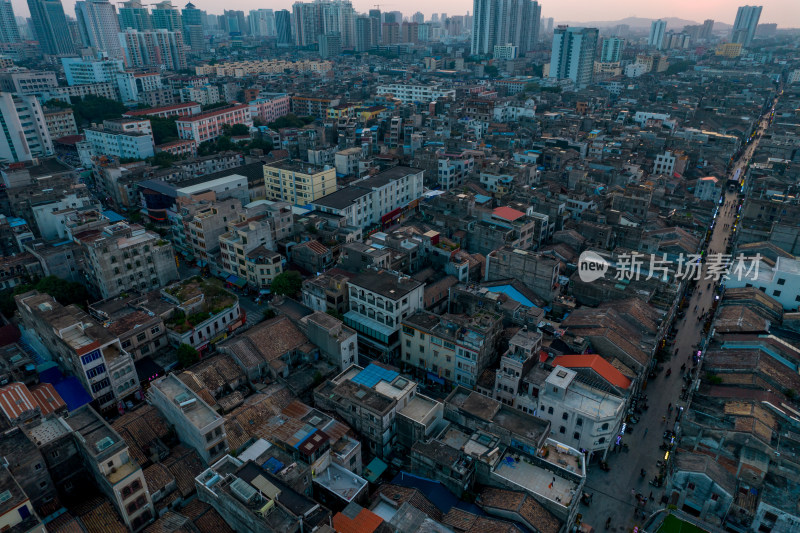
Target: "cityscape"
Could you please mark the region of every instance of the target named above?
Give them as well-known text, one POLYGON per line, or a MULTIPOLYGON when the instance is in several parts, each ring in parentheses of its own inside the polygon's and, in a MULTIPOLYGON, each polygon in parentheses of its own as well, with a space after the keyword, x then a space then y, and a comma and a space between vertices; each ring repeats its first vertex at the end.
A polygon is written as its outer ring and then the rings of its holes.
POLYGON ((355 5, 349 0, 294 1, 275 5, 82 0, 0 0, 0 531, 19 533, 800 533, 800 3, 766 0, 760 5, 676 0, 671 6, 614 1, 480 0, 436 4, 355 5))

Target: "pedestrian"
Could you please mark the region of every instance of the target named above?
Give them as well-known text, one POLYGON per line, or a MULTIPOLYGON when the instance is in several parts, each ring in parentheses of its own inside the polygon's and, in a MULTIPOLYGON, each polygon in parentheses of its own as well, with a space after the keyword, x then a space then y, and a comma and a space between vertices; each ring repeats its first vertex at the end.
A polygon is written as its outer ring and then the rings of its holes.
POLYGON ((647 433, 649 429, 650 428, 645 428, 645 430, 643 436, 644 437, 646 437, 647 433))
POLYGON ((632 497, 635 497, 636 496, 636 492, 635 489, 631 489, 631 493, 632 497))
POLYGON ((651 491, 649 496, 649 500, 652 501, 653 501, 653 492, 651 491))
POLYGON ((666 423, 666 416, 662 416, 662 423, 666 423))

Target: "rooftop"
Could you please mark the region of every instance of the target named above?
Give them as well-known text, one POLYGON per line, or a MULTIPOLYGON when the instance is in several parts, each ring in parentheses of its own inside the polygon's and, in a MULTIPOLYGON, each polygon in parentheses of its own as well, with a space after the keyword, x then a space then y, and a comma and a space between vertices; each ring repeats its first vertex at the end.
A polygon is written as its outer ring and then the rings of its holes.
POLYGON ((314 482, 325 488, 347 502, 351 502, 364 488, 367 484, 366 480, 334 463, 330 463, 327 469, 321 472, 318 472, 314 478, 314 482))
POLYGON ((272 168, 309 175, 313 175, 328 170, 332 170, 332 166, 330 169, 326 169, 321 166, 297 160, 287 159, 276 161, 263 164, 265 168, 272 168))
POLYGON ((193 391, 188 387, 174 374, 170 374, 152 382, 151 386, 157 390, 176 405, 183 413, 186 419, 195 426, 198 430, 202 430, 215 422, 222 421, 222 417, 218 414, 204 401, 193 391))
POLYGON ((506 453, 494 471, 494 474, 525 491, 538 495, 566 508, 569 507, 579 484, 562 477, 553 475, 551 471, 535 465, 523 456, 518 456, 513 453, 506 453))
POLYGON ((98 462, 116 453, 127 446, 124 441, 102 418, 92 407, 87 405, 71 412, 66 422, 79 436, 87 452, 95 456, 98 462))
POLYGON ((387 271, 377 271, 369 270, 359 274, 350 281, 350 284, 356 287, 365 289, 395 301, 399 300, 424 284, 407 276, 391 273, 387 271))

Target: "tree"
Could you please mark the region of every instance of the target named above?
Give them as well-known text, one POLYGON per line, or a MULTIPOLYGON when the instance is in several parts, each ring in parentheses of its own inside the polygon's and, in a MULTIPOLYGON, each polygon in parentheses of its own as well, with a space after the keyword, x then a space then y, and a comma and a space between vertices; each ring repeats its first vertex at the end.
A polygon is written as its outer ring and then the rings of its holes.
POLYGON ((262 319, 262 321, 266 321, 274 318, 277 316, 276 312, 272 309, 268 309, 263 312, 262 319))
POLYGON ((127 111, 127 107, 120 102, 106 98, 93 95, 87 95, 81 98, 79 97, 73 97, 73 108, 76 120, 80 123, 84 124, 89 123, 102 123, 103 120, 117 118, 127 111))
POLYGON ((177 350, 177 357, 179 365, 183 368, 189 367, 199 361, 199 352, 195 348, 188 344, 183 343, 179 346, 177 350))
POLYGON ((250 132, 249 127, 244 124, 235 124, 231 126, 230 132, 231 136, 242 136, 249 135, 250 132))
POLYGON ((178 139, 176 121, 176 117, 170 117, 166 118, 151 116, 146 117, 151 123, 151 127, 153 134, 154 143, 157 145, 173 141, 178 139))
POLYGON ((291 113, 278 118, 275 122, 269 123, 269 127, 274 130, 285 128, 299 128, 310 123, 314 122, 315 118, 310 116, 306 117, 299 117, 291 113))
POLYGON ((302 284, 302 276, 296 271, 291 270, 283 272, 274 278, 271 287, 272 294, 294 296, 301 290, 302 284))
POLYGON ((13 296, 19 294, 32 290, 36 290, 42 293, 48 294, 53 297, 56 301, 65 306, 72 304, 85 308, 91 297, 88 291, 82 284, 64 280, 55 276, 48 276, 33 283, 25 283, 0 292, 0 313, 8 317, 12 316, 16 310, 16 303, 13 296))
POLYGON ((162 152, 157 153, 149 159, 150 164, 164 168, 169 168, 176 159, 176 157, 168 152, 162 152))

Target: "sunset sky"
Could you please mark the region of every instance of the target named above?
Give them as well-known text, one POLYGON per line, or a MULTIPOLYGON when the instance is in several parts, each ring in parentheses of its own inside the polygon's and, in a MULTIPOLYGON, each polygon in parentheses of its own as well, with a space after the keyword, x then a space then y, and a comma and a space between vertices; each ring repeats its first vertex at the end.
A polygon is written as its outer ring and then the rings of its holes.
MULTIPOLYGON (((667 2, 644 2, 636 0, 542 0, 542 17, 554 17, 556 21, 593 21, 616 20, 630 16, 649 18, 676 17, 700 22, 708 18, 732 24, 738 6, 746 4, 731 0, 671 0, 667 2)), ((473 10, 473 2, 463 0, 440 0, 433 2, 418 0, 405 0, 379 4, 383 11, 402 11, 406 16, 421 10, 428 18, 432 12, 462 15, 473 10)), ((800 0, 766 0, 752 4, 764 6, 760 22, 777 22, 780 27, 800 27, 800 0)), ((221 14, 224 8, 248 11, 259 8, 290 9, 294 0, 232 0, 222 3, 216 0, 192 0, 196 6, 211 13, 221 14)), ((381 0, 356 0, 352 2, 356 11, 365 12, 381 0)), ((26 0, 11 0, 17 16, 29 16, 26 0)), ((74 15, 74 0, 63 0, 67 15, 74 15)), ((173 5, 182 8, 188 0, 173 1, 173 5)), ((143 4, 157 3, 144 0, 143 4)))

